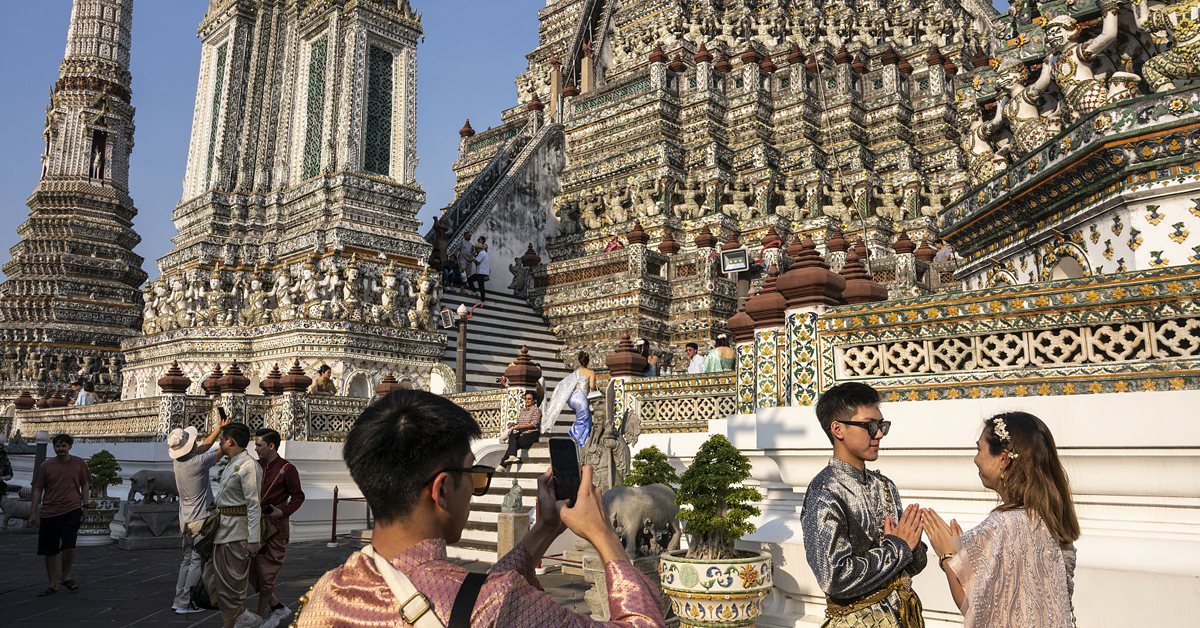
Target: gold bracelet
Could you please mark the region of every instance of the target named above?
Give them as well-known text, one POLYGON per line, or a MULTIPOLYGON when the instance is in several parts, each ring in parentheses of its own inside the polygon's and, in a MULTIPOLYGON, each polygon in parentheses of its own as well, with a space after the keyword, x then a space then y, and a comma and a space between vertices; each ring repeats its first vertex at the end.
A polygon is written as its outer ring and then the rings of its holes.
POLYGON ((945 568, 944 565, 946 560, 951 558, 956 554, 952 553, 946 553, 941 556, 939 560, 939 566, 944 572, 945 568))

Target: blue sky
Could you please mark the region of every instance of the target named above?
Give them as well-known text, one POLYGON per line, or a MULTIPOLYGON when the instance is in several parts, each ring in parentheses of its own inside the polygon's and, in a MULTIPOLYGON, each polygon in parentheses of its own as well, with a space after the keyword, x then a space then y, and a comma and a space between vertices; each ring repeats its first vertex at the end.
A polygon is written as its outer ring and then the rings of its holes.
MULTIPOLYGON (((427 204, 418 216, 428 224, 434 214, 452 199, 454 178, 451 165, 457 156, 458 130, 468 117, 477 131, 499 124, 499 112, 517 102, 513 79, 527 67, 524 56, 537 46, 537 10, 545 6, 545 0, 414 0, 413 5, 422 13, 426 41, 418 48, 418 179, 427 193, 427 204)), ((169 216, 181 197, 181 180, 185 167, 199 63, 199 42, 195 33, 209 0, 136 0, 134 5, 131 68, 136 130, 129 189, 139 212, 134 224, 143 241, 135 251, 146 259, 144 269, 153 277, 158 275, 155 261, 169 250, 175 230, 169 216)), ((36 186, 40 172, 41 136, 49 86, 56 80, 64 52, 72 2, 68 0, 3 1, 4 19, 0 21, 0 55, 7 60, 0 68, 0 84, 5 85, 5 98, 0 99, 0 117, 6 128, 0 144, 0 264, 10 259, 8 249, 19 241, 16 228, 29 214, 25 203, 36 186)))

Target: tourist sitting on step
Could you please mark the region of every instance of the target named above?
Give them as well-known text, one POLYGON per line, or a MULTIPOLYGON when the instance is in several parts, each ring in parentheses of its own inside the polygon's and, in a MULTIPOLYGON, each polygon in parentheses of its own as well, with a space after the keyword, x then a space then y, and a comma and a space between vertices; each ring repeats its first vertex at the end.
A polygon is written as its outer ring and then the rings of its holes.
POLYGON ((507 439, 508 447, 500 467, 506 470, 511 464, 520 462, 518 450, 527 450, 540 439, 541 409, 535 404, 535 391, 525 391, 524 396, 524 406, 519 412, 516 419, 516 424, 512 427, 507 439))
POLYGON ((397 390, 363 410, 346 439, 342 457, 376 519, 370 544, 324 575, 304 597, 294 625, 300 628, 332 628, 336 626, 403 626, 452 625, 465 618, 461 625, 533 628, 571 626, 646 628, 664 626, 657 589, 630 561, 610 523, 599 492, 592 484, 592 467, 583 467, 574 506, 555 500, 553 471, 538 476, 536 523, 516 546, 485 573, 471 573, 447 559, 446 545, 459 542, 471 511, 471 497, 488 494, 493 468, 476 465, 470 442, 483 436, 477 421, 465 410, 444 397, 420 390, 397 390), (599 622, 559 605, 541 586, 533 570, 553 541, 568 528, 595 548, 606 576, 610 622, 599 622))

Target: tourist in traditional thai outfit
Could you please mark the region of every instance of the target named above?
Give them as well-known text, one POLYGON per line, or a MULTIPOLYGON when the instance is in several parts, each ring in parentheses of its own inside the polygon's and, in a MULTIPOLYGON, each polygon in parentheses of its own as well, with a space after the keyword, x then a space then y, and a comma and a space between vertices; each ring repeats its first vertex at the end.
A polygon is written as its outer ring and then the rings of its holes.
POLYGON ((257 462, 257 452, 247 448, 250 444, 250 431, 243 423, 230 423, 220 430, 220 451, 230 459, 222 474, 214 503, 217 520, 211 559, 204 566, 202 578, 212 603, 220 610, 224 628, 238 628, 258 626, 261 622, 260 618, 244 607, 247 593, 251 562, 261 546, 261 518, 260 495, 262 483, 262 472, 257 462))
POLYGON ((331 367, 327 365, 321 365, 318 369, 318 376, 310 387, 309 394, 324 395, 336 395, 337 391, 336 384, 331 381, 331 367))
POLYGON ((69 434, 57 434, 52 441, 55 457, 47 459, 35 470, 32 483, 32 503, 28 523, 30 527, 40 526, 38 531, 37 554, 45 557, 45 564, 50 587, 37 594, 39 598, 58 592, 59 576, 59 555, 61 554, 61 584, 70 590, 76 590, 79 586, 71 576, 78 530, 89 507, 89 486, 91 478, 87 465, 82 458, 70 455, 73 439, 69 434))
POLYGON ((698 353, 698 346, 695 342, 690 342, 685 345, 685 354, 688 360, 687 374, 700 374, 704 372, 705 358, 698 353))
POLYGON ((578 369, 560 381, 542 414, 543 420, 542 431, 548 433, 565 404, 575 412, 576 418, 569 430, 569 435, 575 440, 579 447, 583 447, 587 442, 592 428, 592 413, 590 408, 589 399, 592 391, 596 390, 595 372, 588 368, 590 357, 587 353, 582 351, 577 354, 577 360, 580 365, 578 369))
POLYGON ((885 626, 908 628, 923 626, 921 603, 911 587, 911 578, 927 566, 926 547, 920 540, 922 529, 918 504, 903 508, 896 485, 879 472, 866 469, 866 463, 878 460, 880 440, 889 432, 890 422, 883 420, 878 392, 866 384, 853 382, 836 385, 820 397, 815 410, 822 429, 833 444, 834 456, 808 485, 801 517, 807 561, 826 597, 826 618, 824 628, 851 628, 885 626))
POLYGON ((262 487, 260 498, 262 513, 262 547, 251 562, 250 583, 259 596, 258 613, 264 620, 263 628, 274 628, 281 625, 286 626, 293 612, 276 597, 274 592, 279 573, 285 559, 290 536, 289 519, 304 502, 305 498, 297 468, 280 456, 278 450, 282 441, 281 436, 275 429, 263 428, 255 433, 254 449, 257 453, 262 471, 262 487))
POLYGON ((525 391, 523 398, 524 406, 519 412, 516 419, 516 424, 511 428, 507 440, 508 447, 500 466, 504 470, 511 464, 520 462, 518 450, 527 450, 539 440, 542 414, 541 409, 535 404, 535 391, 525 391))
POLYGON ((729 345, 728 335, 724 334, 719 334, 716 339, 714 349, 709 352, 705 358, 703 369, 703 373, 713 373, 733 370, 735 362, 735 352, 729 345))
POLYGON ((217 464, 223 455, 220 449, 211 449, 218 439, 221 429, 229 423, 229 418, 218 420, 211 433, 202 441, 198 441, 198 432, 195 427, 175 428, 167 436, 168 454, 172 460, 179 500, 179 522, 182 540, 182 560, 178 577, 172 609, 178 615, 201 609, 192 605, 190 591, 200 580, 202 571, 202 560, 195 548, 195 542, 214 499, 210 474, 210 469, 217 464))
POLYGON ((1074 625, 1072 598, 1076 552, 1072 543, 1081 535, 1068 478, 1058 456, 1052 434, 1042 420, 1025 412, 1006 412, 986 420, 974 460, 983 486, 998 493, 1002 503, 979 525, 964 533, 953 518, 949 525, 932 509, 923 510, 924 528, 946 575, 953 598, 963 615, 966 628, 1069 628, 1074 625))
POLYGON ((664 626, 659 595, 643 574, 632 566, 605 513, 600 493, 592 484, 592 467, 584 466, 574 507, 554 499, 554 478, 549 470, 538 478, 537 521, 520 543, 485 573, 471 573, 447 559, 446 546, 459 541, 471 510, 471 497, 488 493, 493 469, 476 465, 470 442, 481 437, 480 427, 470 414, 446 398, 423 391, 399 390, 369 406, 359 417, 347 437, 343 451, 346 464, 377 520, 369 545, 323 576, 304 598, 295 623, 299 628, 329 628, 351 626, 453 625, 458 619, 474 627, 552 628, 573 627, 651 628, 664 626), (599 622, 559 605, 541 588, 533 569, 554 540, 568 528, 595 547, 606 575, 610 622, 599 622))

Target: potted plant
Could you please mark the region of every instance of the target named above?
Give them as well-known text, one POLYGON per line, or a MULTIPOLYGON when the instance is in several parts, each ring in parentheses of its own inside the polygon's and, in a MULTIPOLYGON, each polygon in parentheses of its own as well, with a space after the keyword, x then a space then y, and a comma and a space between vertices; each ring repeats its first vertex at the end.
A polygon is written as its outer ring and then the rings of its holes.
POLYGON ((677 494, 680 521, 685 523, 684 532, 689 541, 688 549, 662 554, 660 561, 660 578, 663 590, 671 599, 674 611, 686 625, 754 627, 762 611, 762 601, 772 588, 773 582, 770 556, 767 552, 736 550, 735 545, 741 537, 754 531, 756 527, 748 519, 761 513, 752 503, 763 499, 760 492, 743 484, 750 476, 751 462, 721 434, 713 436, 701 446, 692 463, 682 476, 677 494))
POLYGON ((674 487, 679 485, 680 479, 675 470, 670 464, 667 456, 655 446, 650 446, 641 450, 633 456, 630 473, 623 482, 623 486, 647 486, 656 483, 674 487))
POLYGON ((86 462, 91 478, 89 485, 89 508, 79 530, 79 544, 86 546, 104 545, 112 541, 110 526, 119 509, 120 499, 108 497, 108 488, 123 483, 119 474, 121 467, 112 454, 106 450, 101 450, 90 457, 86 462))

